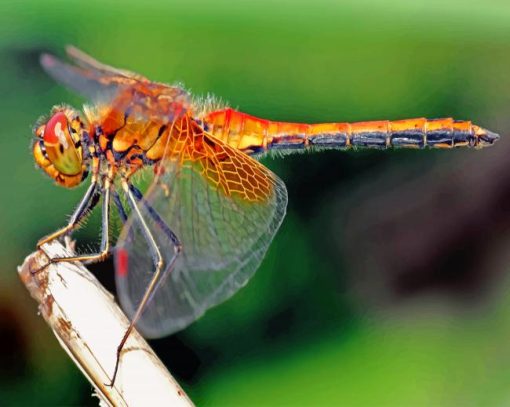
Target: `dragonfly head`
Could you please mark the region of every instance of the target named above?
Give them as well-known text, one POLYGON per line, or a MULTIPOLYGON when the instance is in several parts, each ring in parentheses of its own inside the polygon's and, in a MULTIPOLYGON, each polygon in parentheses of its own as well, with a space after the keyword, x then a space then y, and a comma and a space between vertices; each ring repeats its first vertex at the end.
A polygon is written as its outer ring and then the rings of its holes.
POLYGON ((51 113, 51 117, 47 120, 41 120, 35 125, 34 132, 36 137, 33 143, 32 148, 35 161, 39 167, 45 171, 58 184, 70 188, 78 185, 84 180, 87 174, 87 166, 83 156, 83 147, 81 144, 82 136, 85 130, 83 123, 78 113, 74 110, 68 107, 59 106, 53 109, 51 113))

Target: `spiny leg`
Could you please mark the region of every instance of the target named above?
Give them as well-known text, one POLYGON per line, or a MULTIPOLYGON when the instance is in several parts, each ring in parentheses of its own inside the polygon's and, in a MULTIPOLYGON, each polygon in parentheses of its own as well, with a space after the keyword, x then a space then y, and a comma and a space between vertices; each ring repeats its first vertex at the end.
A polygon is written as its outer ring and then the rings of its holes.
MULTIPOLYGON (((142 233, 149 247, 155 268, 154 273, 140 302, 124 335, 117 349, 117 356, 113 375, 109 387, 113 386, 118 371, 120 360, 122 350, 128 338, 156 289, 164 270, 164 264, 163 257, 156 241, 141 212, 137 201, 142 199, 141 193, 136 188, 132 187, 127 179, 122 179, 122 186, 132 211, 132 215, 137 218, 142 233)), ((174 254, 166 269, 167 273, 171 272, 174 266, 182 247, 180 242, 172 231, 171 233, 174 246, 174 254)), ((152 218, 162 223, 164 228, 170 230, 166 224, 161 219, 154 209, 144 200, 146 206, 152 218), (157 218, 153 218, 155 213, 157 218)))
POLYGON ((96 253, 65 257, 55 258, 50 259, 50 263, 65 262, 70 262, 79 261, 85 264, 90 264, 104 260, 110 253, 109 231, 110 215, 110 209, 111 191, 112 187, 110 178, 108 176, 104 182, 104 189, 102 207, 102 237, 100 247, 100 251, 96 253))
MULTIPOLYGON (((143 196, 142 192, 132 184, 130 184, 130 189, 133 193, 135 197, 138 201, 143 203, 153 221, 156 223, 161 230, 172 243, 174 248, 178 247, 178 253, 182 249, 180 240, 177 236, 160 216, 156 210, 151 206, 143 196)), ((168 276, 170 274, 171 268, 168 268, 162 276, 158 284, 163 284, 165 280, 168 276)), ((177 259, 171 259, 172 263, 177 259)), ((150 301, 151 297, 148 301, 150 301)))
POLYGON ((80 221, 95 207, 99 199, 99 195, 97 191, 98 182, 96 176, 93 176, 91 183, 89 187, 73 213, 67 225, 48 235, 38 241, 37 245, 37 249, 41 249, 41 246, 75 229, 80 225, 80 221))
MULTIPOLYGON (((113 190, 113 200, 117 208, 118 213, 121 221, 124 226, 128 220, 128 216, 119 195, 116 190, 113 190)), ((128 234, 127 241, 132 242, 133 240, 133 231, 130 229, 128 229, 128 234)))
POLYGON ((115 204, 117 208, 119 216, 123 225, 127 222, 128 217, 126 212, 124 208, 119 195, 115 189, 112 193, 113 197, 113 201, 115 204))
POLYGON ((66 226, 47 236, 40 240, 37 244, 37 249, 41 251, 48 259, 47 263, 37 269, 32 271, 32 274, 37 274, 41 272, 53 263, 53 259, 42 249, 43 245, 60 237, 74 230, 80 226, 80 222, 91 212, 98 203, 100 195, 97 190, 98 184, 96 177, 93 177, 92 182, 80 202, 78 206, 73 213, 69 222, 66 226))
POLYGON ((161 218, 155 209, 145 200, 141 191, 133 185, 129 183, 129 187, 138 201, 143 203, 152 219, 155 221, 165 234, 175 246, 180 246, 180 242, 177 236, 161 218))

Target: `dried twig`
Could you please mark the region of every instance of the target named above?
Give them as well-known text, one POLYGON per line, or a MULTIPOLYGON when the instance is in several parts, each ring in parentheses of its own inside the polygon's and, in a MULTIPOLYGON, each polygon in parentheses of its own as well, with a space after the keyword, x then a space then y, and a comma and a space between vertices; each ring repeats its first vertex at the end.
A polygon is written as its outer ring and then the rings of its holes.
MULTIPOLYGON (((28 257, 18 271, 22 280, 34 298, 38 301, 41 313, 54 332, 61 345, 95 388, 101 400, 109 405, 118 406, 189 406, 194 405, 138 332, 134 331, 130 336, 123 351, 115 384, 111 389, 108 385, 115 366, 117 347, 129 323, 127 318, 114 301, 112 295, 106 291, 89 271, 80 264, 74 263, 56 263, 35 274, 32 274, 48 261, 46 256, 39 251, 28 257)), ((44 251, 51 257, 60 257, 72 255, 70 251, 56 241, 43 246, 44 251)))

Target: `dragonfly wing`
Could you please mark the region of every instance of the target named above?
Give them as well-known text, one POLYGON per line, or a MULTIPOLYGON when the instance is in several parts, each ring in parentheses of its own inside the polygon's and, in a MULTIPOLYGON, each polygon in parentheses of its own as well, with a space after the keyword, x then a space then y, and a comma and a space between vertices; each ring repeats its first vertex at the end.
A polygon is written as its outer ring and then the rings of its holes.
MULTIPOLYGON (((42 66, 50 76, 58 82, 75 91, 88 99, 95 101, 102 100, 100 101, 111 101, 119 90, 120 83, 102 75, 99 75, 98 72, 86 70, 86 69, 63 62, 54 56, 49 54, 42 54, 40 61, 42 66)), ((129 80, 123 79, 127 83, 122 84, 125 86, 129 85, 129 80)))
MULTIPOLYGON (((245 285, 259 266, 285 215, 287 200, 285 184, 274 174, 261 164, 243 153, 232 148, 204 132, 197 137, 195 128, 193 151, 183 152, 178 159, 166 159, 165 173, 156 180, 146 193, 144 198, 177 236, 182 244, 182 251, 173 269, 165 275, 137 325, 145 336, 154 337, 168 335, 184 328, 202 315, 207 309, 224 301, 245 285)), ((154 268, 150 251, 135 217, 130 216, 121 233, 115 255, 116 267, 116 280, 120 302, 129 316, 133 315, 152 277, 154 268)), ((168 264, 172 257, 174 244, 170 236, 148 207, 141 204, 144 214, 168 264)))
POLYGON ((149 84, 150 80, 140 74, 126 70, 113 67, 100 62, 84 52, 73 46, 70 45, 66 47, 66 54, 79 66, 89 71, 95 72, 98 77, 100 76, 121 77, 134 79, 140 82, 145 82, 149 84))
POLYGON ((139 119, 152 120, 168 123, 186 112, 190 104, 190 95, 180 86, 169 85, 150 81, 141 75, 112 67, 101 63, 74 47, 68 47, 67 52, 76 65, 68 64, 49 54, 42 54, 41 59, 41 65, 56 81, 75 91, 93 102, 123 113, 128 112, 136 115, 139 119))

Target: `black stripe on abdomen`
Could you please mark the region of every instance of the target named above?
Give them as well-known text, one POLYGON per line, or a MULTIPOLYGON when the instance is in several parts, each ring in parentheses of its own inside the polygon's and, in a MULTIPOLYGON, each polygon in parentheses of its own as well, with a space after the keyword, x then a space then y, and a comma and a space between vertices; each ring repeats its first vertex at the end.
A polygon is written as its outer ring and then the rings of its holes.
POLYGON ((352 134, 351 139, 351 145, 354 146, 373 148, 387 148, 387 133, 382 131, 374 131, 372 132, 357 132, 352 134))
POLYGON ((310 145, 312 146, 324 148, 346 148, 349 144, 349 139, 346 133, 328 133, 324 134, 310 136, 309 141, 310 145))
POLYGON ((285 135, 279 136, 274 138, 270 144, 268 144, 268 149, 284 150, 301 149, 305 147, 305 134, 294 134, 292 135, 285 135))
POLYGON ((419 130, 406 130, 402 131, 395 131, 391 133, 390 140, 390 145, 394 147, 413 147, 420 148, 425 145, 425 140, 424 133, 419 130))

